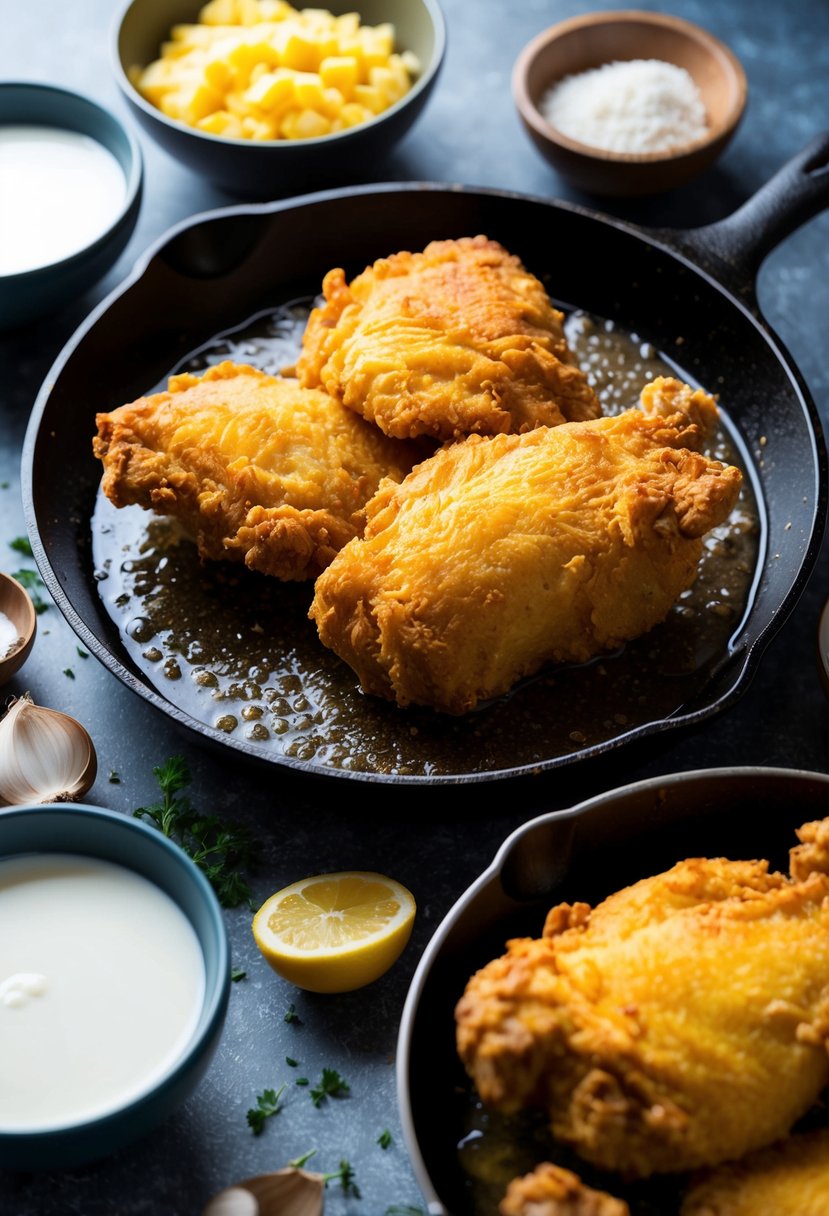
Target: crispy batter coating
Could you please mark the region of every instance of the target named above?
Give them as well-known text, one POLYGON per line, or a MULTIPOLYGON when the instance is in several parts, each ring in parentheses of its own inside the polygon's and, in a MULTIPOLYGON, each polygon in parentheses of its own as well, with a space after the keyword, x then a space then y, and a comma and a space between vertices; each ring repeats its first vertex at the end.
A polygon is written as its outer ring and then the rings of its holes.
POLYGON ((446 441, 472 433, 522 432, 535 427, 600 416, 601 404, 569 350, 563 330, 563 314, 552 305, 543 284, 497 242, 479 236, 431 242, 421 253, 400 252, 377 261, 348 283, 341 267, 329 271, 323 282, 324 305, 311 313, 295 371, 303 385, 321 386, 389 434, 402 438, 427 435, 446 441))
POLYGON ((804 825, 797 834, 806 847, 793 851, 792 878, 769 870, 768 862, 693 858, 617 892, 597 906, 560 904, 549 911, 542 938, 509 941, 506 953, 473 975, 456 1008, 457 1050, 483 1101, 507 1112, 533 1106, 547 1110, 553 1134, 594 1164, 634 1178, 731 1161, 781 1138, 807 1112, 829 1080, 829 819, 804 825))
POLYGON ((792 1136, 770 1147, 748 1155, 740 1161, 725 1164, 696 1180, 683 1201, 680 1216, 829 1216, 829 1128, 822 1128, 792 1136))
POLYGON ((365 536, 346 545, 317 582, 311 613, 323 642, 355 669, 364 690, 406 706, 414 703, 452 714, 464 713, 483 700, 499 696, 549 662, 585 661, 647 631, 665 617, 678 595, 694 581, 704 533, 727 518, 739 493, 741 473, 695 452, 718 422, 713 398, 671 378, 660 378, 643 389, 641 407, 617 416, 489 438, 472 437, 442 449, 420 464, 399 486, 386 481, 368 505, 365 536))
POLYGON ((499 1206, 499 1216, 631 1216, 628 1204, 603 1191, 586 1186, 576 1174, 559 1166, 545 1162, 536 1167, 531 1173, 513 1180, 507 1188, 504 1198, 499 1206))
POLYGON ((249 366, 224 361, 198 377, 186 373, 172 377, 166 390, 98 416, 93 450, 104 466, 102 489, 117 507, 133 504, 176 517, 195 540, 202 558, 243 561, 250 569, 291 581, 314 578, 364 525, 364 506, 384 476, 399 481, 422 453, 419 446, 390 439, 320 390, 302 389, 296 381, 269 376, 249 366))

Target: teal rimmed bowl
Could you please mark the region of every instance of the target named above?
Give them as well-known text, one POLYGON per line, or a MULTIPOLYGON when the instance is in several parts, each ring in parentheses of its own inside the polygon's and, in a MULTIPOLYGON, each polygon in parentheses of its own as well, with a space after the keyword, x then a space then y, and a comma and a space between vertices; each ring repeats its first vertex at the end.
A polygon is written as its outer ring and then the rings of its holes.
POLYGON ((49 804, 0 810, 0 859, 39 853, 73 854, 117 863, 150 881, 174 900, 193 928, 203 955, 205 982, 201 1008, 186 1045, 171 1064, 144 1089, 100 1116, 80 1122, 31 1130, 0 1130, 0 1168, 21 1171, 74 1167, 108 1155, 147 1134, 172 1113, 191 1095, 207 1068, 220 1039, 228 1005, 230 986, 230 953, 222 911, 209 882, 184 852, 156 829, 122 814, 84 804, 49 804))
MULTIPOLYGON (((123 199, 110 222, 82 247, 59 259, 14 273, 0 273, 0 330, 12 329, 55 311, 90 288, 110 270, 125 247, 134 230, 140 209, 143 184, 143 159, 136 138, 112 114, 90 98, 78 92, 46 83, 5 81, 0 83, 0 128, 27 126, 73 132, 93 139, 114 156, 124 175, 125 187, 123 199)), ((6 237, 13 241, 15 233, 6 233, 6 237)))

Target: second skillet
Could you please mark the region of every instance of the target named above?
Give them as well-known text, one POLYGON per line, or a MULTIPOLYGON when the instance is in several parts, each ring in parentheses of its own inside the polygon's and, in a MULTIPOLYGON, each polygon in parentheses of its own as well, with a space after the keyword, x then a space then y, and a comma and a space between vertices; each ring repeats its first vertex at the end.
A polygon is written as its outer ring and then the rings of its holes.
MULTIPOLYGON (((823 135, 788 164, 732 217, 699 230, 650 232, 562 202, 433 183, 385 184, 324 192, 285 202, 229 207, 188 220, 168 233, 74 335, 50 371, 33 410, 23 452, 23 496, 33 551, 45 583, 84 646, 126 685, 188 732, 241 758, 336 778, 421 785, 490 781, 557 768, 607 751, 633 739, 704 720, 725 709, 745 690, 765 648, 795 605, 817 556, 826 509, 826 455, 817 411, 797 367, 758 311, 754 287, 765 254, 829 201, 829 135, 823 135), (101 471, 90 450, 95 414, 146 394, 217 334, 296 298, 313 299, 327 270, 341 264, 350 276, 375 259, 399 249, 420 249, 430 240, 481 233, 500 241, 548 284, 556 302, 614 322, 674 360, 679 369, 721 397, 738 432, 763 527, 750 607, 727 642, 686 680, 656 680, 662 703, 643 698, 635 716, 602 704, 607 720, 595 736, 566 730, 567 704, 555 679, 536 681, 481 711, 454 721, 427 711, 402 711, 358 693, 356 679, 317 644, 302 596, 281 589, 263 624, 250 615, 238 624, 275 631, 289 656, 306 654, 296 700, 328 705, 289 746, 263 746, 252 731, 226 732, 179 701, 176 682, 157 678, 129 646, 105 606, 89 538, 101 471)), ((223 611, 231 597, 215 597, 223 611)))

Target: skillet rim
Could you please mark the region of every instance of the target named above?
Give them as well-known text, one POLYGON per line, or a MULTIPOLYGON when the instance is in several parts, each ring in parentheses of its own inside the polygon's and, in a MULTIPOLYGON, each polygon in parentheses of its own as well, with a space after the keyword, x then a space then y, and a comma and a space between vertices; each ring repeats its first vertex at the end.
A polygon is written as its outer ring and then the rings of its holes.
MULTIPOLYGON (((416 1020, 426 985, 449 936, 487 889, 499 883, 503 865, 516 841, 547 823, 576 823, 607 807, 659 790, 712 783, 721 786, 724 794, 730 783, 773 782, 799 789, 808 784, 823 785, 829 794, 829 771, 754 764, 678 770, 612 787, 574 803, 533 816, 508 833, 497 846, 490 862, 458 896, 443 916, 426 943, 409 983, 400 1019, 395 1054, 395 1075, 399 1116, 405 1145, 415 1178, 426 1200, 428 1216, 455 1216, 440 1197, 422 1153, 414 1119, 410 1080, 410 1060, 416 1020)), ((634 835, 639 839, 647 834, 648 828, 641 823, 634 835)), ((562 878, 570 871, 568 857, 562 878)), ((690 810, 685 818, 690 819, 694 816, 690 810)), ((712 809, 707 815, 709 819, 715 814, 712 809)))
MULTIPOLYGON (((69 338, 46 374, 31 411, 21 455, 21 490, 25 521, 36 565, 45 585, 70 627, 101 663, 131 691, 206 744, 230 750, 240 761, 286 769, 326 780, 349 780, 370 784, 428 787, 524 779, 605 755, 635 741, 673 729, 693 727, 726 710, 748 690, 764 652, 797 605, 816 564, 826 524, 829 495, 829 465, 821 418, 807 384, 789 351, 758 308, 681 245, 682 237, 697 230, 660 228, 651 230, 574 202, 518 191, 430 180, 368 183, 326 189, 264 202, 239 202, 198 212, 171 225, 136 260, 129 275, 97 304, 69 338), (814 497, 808 539, 795 577, 773 616, 750 644, 726 657, 724 665, 736 668, 725 691, 702 707, 650 721, 579 751, 511 768, 434 776, 359 772, 318 766, 315 762, 262 752, 243 740, 234 739, 192 717, 131 671, 82 619, 67 596, 47 554, 40 533, 32 476, 43 416, 63 368, 94 327, 115 303, 138 285, 156 257, 182 233, 223 219, 298 211, 310 205, 371 195, 435 193, 491 198, 567 212, 621 232, 660 252, 701 278, 755 329, 771 356, 793 384, 810 434, 810 467, 814 477, 814 497)), ((754 583, 760 578, 766 562, 759 561, 754 583)))

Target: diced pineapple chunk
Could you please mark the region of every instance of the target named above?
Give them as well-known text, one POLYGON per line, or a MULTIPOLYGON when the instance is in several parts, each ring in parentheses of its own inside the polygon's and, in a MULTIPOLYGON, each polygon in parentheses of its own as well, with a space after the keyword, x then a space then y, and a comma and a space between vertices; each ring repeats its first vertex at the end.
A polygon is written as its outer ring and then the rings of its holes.
POLYGON ((205 62, 203 72, 206 83, 224 95, 234 85, 234 73, 231 67, 224 58, 210 58, 205 62))
POLYGON ((288 69, 278 67, 275 71, 263 73, 243 94, 243 101, 265 110, 273 110, 285 104, 293 98, 294 88, 294 74, 288 69))
POLYGON ((324 104, 324 91, 320 77, 317 73, 307 72, 308 73, 298 72, 294 74, 294 94, 297 105, 301 108, 313 110, 321 109, 324 104))
POLYGON ((203 25, 221 25, 236 24, 236 0, 210 0, 202 8, 199 13, 199 22, 203 25))
POLYGON ((240 118, 226 110, 218 110, 213 113, 202 118, 197 124, 197 128, 208 133, 229 138, 243 138, 242 122, 240 118))
POLYGON ((241 118, 242 132, 243 138, 259 141, 264 140, 271 140, 277 138, 277 127, 273 122, 265 118, 259 119, 249 116, 241 118))
POLYGON ((398 101, 405 91, 405 87, 401 86, 400 81, 389 67, 372 67, 369 72, 369 85, 380 92, 384 98, 387 106, 398 101))
POLYGON ((319 74, 324 86, 338 89, 345 98, 350 97, 359 79, 359 69, 357 61, 353 56, 337 56, 326 56, 321 62, 319 68, 319 74))
POLYGON ((364 85, 360 84, 355 87, 354 94, 354 100, 363 106, 376 116, 388 107, 388 103, 380 89, 372 85, 364 85))
POLYGON ((180 77, 177 73, 174 64, 167 60, 159 60, 152 63, 138 75, 134 83, 144 97, 158 107, 164 95, 177 88, 180 82, 180 77))
POLYGON ((316 71, 320 62, 318 49, 313 40, 303 31, 296 30, 289 33, 285 39, 281 49, 280 61, 283 66, 302 72, 316 71))
POLYGON ((323 8, 296 9, 286 0, 207 0, 200 12, 198 22, 173 26, 158 58, 144 69, 132 68, 129 77, 144 97, 170 117, 215 135, 255 140, 315 138, 362 123, 396 103, 406 93, 420 67, 414 54, 394 51, 394 28, 389 22, 364 27, 357 11, 336 15, 323 8))
POLYGON ((361 104, 354 102, 347 102, 342 108, 341 113, 341 117, 344 127, 350 127, 359 125, 369 120, 372 116, 372 112, 368 110, 361 104))
POLYGON ((198 82, 188 90, 183 90, 181 94, 181 116, 189 123, 194 125, 201 119, 218 109, 223 108, 223 97, 221 93, 202 82, 198 82))
POLYGON ((311 109, 304 109, 296 111, 292 111, 284 117, 280 126, 280 132, 284 138, 295 139, 302 139, 318 137, 329 134, 331 130, 331 120, 311 109))

